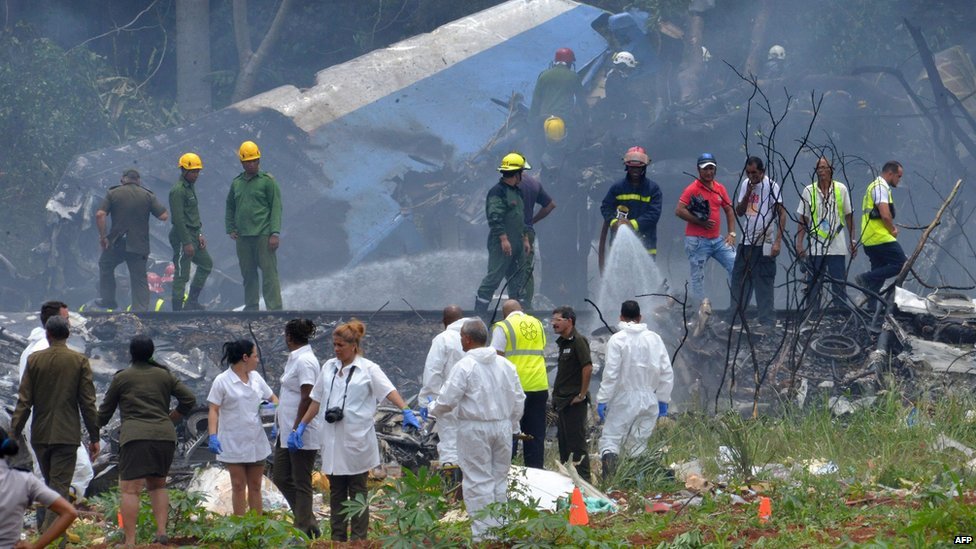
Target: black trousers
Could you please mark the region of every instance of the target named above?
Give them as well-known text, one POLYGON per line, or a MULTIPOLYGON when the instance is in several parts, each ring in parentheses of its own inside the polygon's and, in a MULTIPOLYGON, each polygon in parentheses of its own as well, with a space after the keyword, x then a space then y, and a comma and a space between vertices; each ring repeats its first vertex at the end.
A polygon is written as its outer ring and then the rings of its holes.
POLYGON ((298 450, 293 452, 280 446, 280 441, 276 441, 274 454, 273 475, 273 482, 283 494, 293 512, 295 527, 307 533, 316 524, 312 510, 313 502, 313 493, 311 481, 317 450, 298 450))
MULTIPOLYGON (((525 466, 542 469, 544 460, 544 443, 546 431, 546 409, 548 397, 548 390, 526 392, 523 416, 520 421, 520 426, 522 433, 533 436, 531 440, 523 441, 523 456, 525 466)), ((517 453, 517 441, 513 445, 513 459, 517 453)))
POLYGON ((588 400, 575 404, 571 404, 558 411, 557 428, 557 437, 560 460, 563 464, 571 459, 575 461, 582 460, 575 468, 583 480, 590 482, 589 450, 586 435, 587 420, 589 412, 588 400))
POLYGON ((358 494, 367 495, 367 480, 368 472, 355 475, 328 475, 330 486, 330 507, 331 541, 365 540, 368 532, 369 516, 367 511, 349 518, 343 511, 343 501, 355 499, 358 494), (347 533, 351 524, 351 536, 347 533))

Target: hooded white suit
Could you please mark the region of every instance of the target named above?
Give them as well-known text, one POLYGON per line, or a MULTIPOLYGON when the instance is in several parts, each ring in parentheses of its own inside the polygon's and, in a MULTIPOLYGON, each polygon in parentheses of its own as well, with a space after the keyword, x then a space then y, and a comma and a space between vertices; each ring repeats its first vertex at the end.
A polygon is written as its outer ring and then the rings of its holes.
POLYGON ((619 331, 608 340, 605 365, 597 398, 598 403, 607 403, 606 419, 599 445, 601 455, 607 452, 635 456, 643 452, 656 424, 659 402, 670 402, 673 385, 673 371, 667 350, 659 335, 648 329, 644 323, 619 322, 619 331))
MULTIPOLYGON (((423 375, 423 386, 419 393, 418 400, 421 407, 428 406, 428 397, 435 399, 439 396, 443 386, 453 367, 465 354, 462 348, 460 337, 460 329, 468 319, 462 318, 447 326, 445 330, 433 338, 426 360, 423 375)), ((438 455, 441 463, 458 463, 457 448, 457 437, 458 421, 454 410, 437 415, 435 430, 438 434, 438 455)))
POLYGON ((491 503, 507 501, 507 479, 512 453, 512 434, 518 431, 519 420, 523 412, 525 397, 514 366, 510 361, 500 356, 489 346, 469 350, 454 366, 431 409, 438 417, 446 411, 455 410, 459 423, 457 440, 459 464, 463 475, 462 486, 467 510, 472 519, 472 532, 475 540, 479 540, 492 522, 475 519, 476 513, 491 503))

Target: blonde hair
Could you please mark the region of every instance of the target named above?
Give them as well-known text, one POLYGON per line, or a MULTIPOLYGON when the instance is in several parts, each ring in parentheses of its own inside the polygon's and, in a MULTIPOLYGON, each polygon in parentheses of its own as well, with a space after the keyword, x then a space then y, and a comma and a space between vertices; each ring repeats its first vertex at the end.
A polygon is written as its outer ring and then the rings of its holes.
POLYGON ((358 354, 362 355, 363 351, 361 342, 363 337, 365 336, 366 328, 362 322, 352 317, 348 322, 338 325, 333 332, 333 336, 338 337, 349 344, 355 345, 358 354))

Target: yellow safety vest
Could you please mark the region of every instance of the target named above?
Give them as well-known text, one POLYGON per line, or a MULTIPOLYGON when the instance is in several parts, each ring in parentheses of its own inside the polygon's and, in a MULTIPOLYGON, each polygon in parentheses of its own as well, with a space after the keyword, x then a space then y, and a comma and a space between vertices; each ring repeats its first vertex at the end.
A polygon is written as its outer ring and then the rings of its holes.
MULTIPOLYGON (((842 194, 837 181, 831 181, 835 199, 835 209, 838 217, 839 227, 835 228, 830 226, 826 231, 822 222, 818 221, 817 210, 817 198, 819 194, 819 186, 817 182, 813 183, 810 188, 811 210, 811 218, 810 223, 814 227, 813 231, 823 240, 836 236, 844 226, 844 217, 842 203, 842 194)), ((824 222, 829 216, 829 212, 825 217, 824 222)))
POLYGON ((544 350, 546 343, 545 332, 541 323, 538 319, 526 314, 516 314, 494 324, 503 330, 506 338, 505 357, 515 365, 523 390, 527 392, 532 391, 548 390, 548 380, 545 363, 544 350))
MULTIPOLYGON (((875 207, 875 202, 873 198, 873 190, 882 182, 882 178, 878 177, 868 185, 862 203, 861 238, 862 245, 867 246, 873 246, 897 241, 896 237, 891 234, 885 226, 882 219, 878 218, 871 218, 870 213, 875 207)), ((889 186, 888 193, 888 203, 893 219, 894 217, 894 204, 892 194, 889 186)))

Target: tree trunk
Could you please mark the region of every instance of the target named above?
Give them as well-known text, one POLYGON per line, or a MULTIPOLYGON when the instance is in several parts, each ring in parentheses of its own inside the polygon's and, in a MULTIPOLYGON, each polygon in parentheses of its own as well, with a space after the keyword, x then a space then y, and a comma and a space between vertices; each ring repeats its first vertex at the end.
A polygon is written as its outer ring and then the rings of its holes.
POLYGON ((704 31, 704 20, 700 13, 691 13, 689 21, 689 30, 687 39, 685 43, 684 60, 682 64, 684 68, 679 72, 678 79, 680 91, 680 101, 687 102, 698 98, 701 78, 704 71, 704 63, 702 50, 704 31))
POLYGON ((759 74, 760 63, 762 62, 762 55, 768 46, 767 39, 766 30, 773 6, 772 0, 762 0, 752 28, 751 41, 749 53, 744 67, 743 74, 747 76, 759 74))
POLYGON ((177 65, 177 104, 181 114, 187 117, 193 117, 210 112, 212 108, 212 83, 210 78, 211 66, 209 22, 209 0, 176 0, 176 43, 177 65))
POLYGON ((246 0, 234 0, 233 7, 234 12, 235 34, 241 66, 231 101, 237 102, 252 95, 258 72, 266 60, 270 51, 280 35, 284 20, 294 0, 283 0, 267 33, 254 53, 250 53, 250 44, 249 33, 246 22, 247 18, 246 0))

